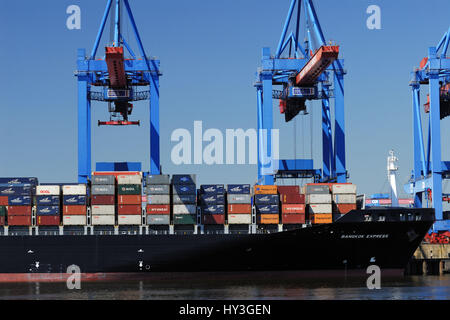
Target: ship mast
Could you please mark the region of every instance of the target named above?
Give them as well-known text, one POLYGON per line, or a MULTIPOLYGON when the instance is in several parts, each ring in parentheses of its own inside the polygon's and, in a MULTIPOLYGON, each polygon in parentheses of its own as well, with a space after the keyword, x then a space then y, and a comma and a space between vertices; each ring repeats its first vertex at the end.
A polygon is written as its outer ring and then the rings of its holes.
POLYGON ((398 204, 398 199, 396 183, 396 173, 398 169, 398 167, 396 164, 397 160, 398 162, 398 158, 394 155, 394 151, 390 149, 389 154, 389 155, 387 159, 387 163, 388 179, 390 184, 391 190, 391 206, 394 207, 398 207, 399 203, 398 204))

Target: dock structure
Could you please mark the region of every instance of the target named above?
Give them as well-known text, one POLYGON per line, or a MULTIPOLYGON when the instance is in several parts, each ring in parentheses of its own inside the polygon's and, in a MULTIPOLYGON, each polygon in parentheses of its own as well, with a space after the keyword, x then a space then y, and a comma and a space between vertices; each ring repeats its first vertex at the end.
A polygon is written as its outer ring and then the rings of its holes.
POLYGON ((417 249, 414 254, 406 269, 406 273, 409 275, 442 275, 446 273, 450 273, 450 244, 440 244, 422 243, 417 249))

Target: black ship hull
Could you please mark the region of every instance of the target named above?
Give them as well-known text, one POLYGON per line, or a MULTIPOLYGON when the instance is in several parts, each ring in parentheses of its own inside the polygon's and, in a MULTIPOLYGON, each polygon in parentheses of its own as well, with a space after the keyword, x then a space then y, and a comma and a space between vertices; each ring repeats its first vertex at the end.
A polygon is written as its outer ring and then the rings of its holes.
POLYGON ((13 274, 66 274, 68 266, 77 265, 83 274, 105 274, 179 272, 280 271, 301 271, 318 272, 323 271, 354 272, 364 270, 370 265, 377 265, 382 270, 395 270, 401 273, 434 221, 434 213, 431 209, 387 210, 382 213, 383 219, 379 222, 380 210, 364 211, 353 211, 332 224, 318 225, 280 232, 259 234, 198 234, 176 235, 124 235, 0 236, 0 280, 6 281, 14 279, 13 274), (404 221, 398 218, 400 210, 406 215, 404 221), (408 219, 408 211, 413 217, 408 219))

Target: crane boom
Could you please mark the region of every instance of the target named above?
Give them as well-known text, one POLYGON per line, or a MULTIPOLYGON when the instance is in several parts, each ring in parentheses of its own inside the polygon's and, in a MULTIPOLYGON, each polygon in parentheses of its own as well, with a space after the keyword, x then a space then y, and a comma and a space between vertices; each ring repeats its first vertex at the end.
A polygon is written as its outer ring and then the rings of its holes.
POLYGON ((314 84, 319 76, 338 58, 339 52, 339 46, 321 46, 316 52, 313 56, 305 65, 296 76, 296 85, 310 85, 314 84))

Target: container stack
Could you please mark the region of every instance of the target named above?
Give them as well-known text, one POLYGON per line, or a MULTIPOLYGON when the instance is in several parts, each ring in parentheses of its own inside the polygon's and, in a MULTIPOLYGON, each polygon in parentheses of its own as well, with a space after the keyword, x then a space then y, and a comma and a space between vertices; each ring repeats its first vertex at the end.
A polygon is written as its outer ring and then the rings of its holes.
POLYGON ((333 213, 340 216, 347 213, 352 210, 356 210, 356 185, 349 183, 337 183, 332 185, 333 207, 333 213))
POLYGON ((254 185, 254 191, 255 195, 254 201, 256 209, 257 217, 257 224, 261 225, 274 224, 279 224, 280 221, 279 216, 279 197, 277 189, 277 186, 269 185, 266 186, 262 185, 254 185))
POLYGON ((63 199, 63 225, 87 225, 87 203, 88 205, 87 189, 85 184, 80 184, 78 185, 63 185, 62 189, 63 199))
POLYGON ((115 197, 116 191, 115 184, 116 180, 114 175, 95 175, 95 173, 92 177, 91 194, 91 225, 115 225, 115 203, 116 205, 115 197))
POLYGON ((172 175, 172 192, 173 214, 173 225, 193 225, 197 224, 197 209, 196 202, 197 204, 196 191, 196 174, 189 175, 183 174, 177 175, 172 175))
POLYGON ((225 225, 225 190, 223 184, 210 184, 208 185, 200 185, 200 204, 202 219, 202 224, 207 225, 225 225))
POLYGON ((117 176, 118 192, 118 225, 141 225, 142 219, 142 176, 137 174, 122 174, 117 176))
POLYGON ((0 205, 5 209, 1 209, 7 218, 8 225, 13 226, 31 226, 32 206, 32 192, 35 190, 37 181, 29 180, 33 178, 0 178, 0 205))
POLYGON ((300 193, 300 189, 299 186, 278 186, 278 191, 280 195, 281 205, 281 218, 282 224, 303 224, 306 222, 305 215, 305 195, 300 193))
POLYGON ((146 220, 148 225, 169 225, 170 223, 171 206, 170 205, 170 175, 148 175, 146 178, 146 188, 147 204, 146 208, 147 220, 146 220))
POLYGON ((309 219, 312 224, 332 223, 332 196, 330 192, 330 184, 307 184, 305 190, 306 188, 306 203, 308 207, 309 219))
POLYGON ((250 189, 250 184, 228 184, 227 187, 227 213, 228 217, 227 219, 229 225, 240 224, 251 224, 251 215, 252 211, 250 189))
POLYGON ((61 189, 60 185, 40 185, 36 187, 36 225, 41 226, 59 226, 61 218, 61 189))

